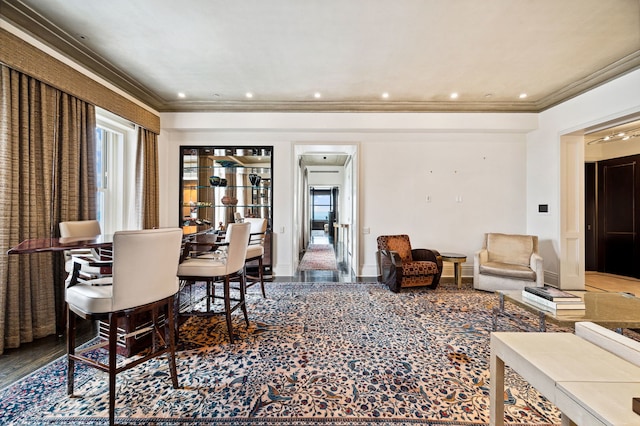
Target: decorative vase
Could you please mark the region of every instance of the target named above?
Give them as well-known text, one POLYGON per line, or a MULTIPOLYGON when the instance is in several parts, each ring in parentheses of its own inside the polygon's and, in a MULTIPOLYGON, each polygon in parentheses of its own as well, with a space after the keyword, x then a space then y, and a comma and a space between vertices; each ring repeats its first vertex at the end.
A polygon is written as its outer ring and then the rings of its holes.
POLYGON ((249 175, 249 180, 253 187, 259 186, 261 179, 260 175, 252 173, 250 174, 249 175))
POLYGON ((221 178, 217 176, 210 176, 209 178, 209 182, 211 186, 219 186, 220 184, 221 178))
POLYGON ((221 200, 222 204, 226 206, 227 205, 231 204, 231 197, 230 197, 226 195, 224 196, 223 196, 221 200))

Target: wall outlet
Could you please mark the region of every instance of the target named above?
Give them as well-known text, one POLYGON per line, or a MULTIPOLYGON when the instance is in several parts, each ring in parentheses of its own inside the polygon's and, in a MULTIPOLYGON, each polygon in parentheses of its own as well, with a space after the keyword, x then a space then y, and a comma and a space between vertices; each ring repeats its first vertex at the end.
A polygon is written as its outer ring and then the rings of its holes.
POLYGON ((370 234, 370 228, 366 227, 367 228, 363 228, 362 233, 365 234, 370 234))
POLYGON ((432 199, 430 195, 426 195, 426 202, 429 203, 433 200, 432 199))

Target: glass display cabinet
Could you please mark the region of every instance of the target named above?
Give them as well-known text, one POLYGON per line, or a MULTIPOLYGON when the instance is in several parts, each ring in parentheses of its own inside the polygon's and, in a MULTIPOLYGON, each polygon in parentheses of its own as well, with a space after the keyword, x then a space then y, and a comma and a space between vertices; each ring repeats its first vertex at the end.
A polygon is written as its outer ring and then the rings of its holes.
POLYGON ((238 147, 216 146, 180 146, 180 221, 185 235, 211 230, 224 230, 229 223, 237 222, 239 218, 267 218, 268 227, 265 242, 265 253, 263 262, 266 270, 271 268, 272 193, 273 146, 246 146, 238 147))

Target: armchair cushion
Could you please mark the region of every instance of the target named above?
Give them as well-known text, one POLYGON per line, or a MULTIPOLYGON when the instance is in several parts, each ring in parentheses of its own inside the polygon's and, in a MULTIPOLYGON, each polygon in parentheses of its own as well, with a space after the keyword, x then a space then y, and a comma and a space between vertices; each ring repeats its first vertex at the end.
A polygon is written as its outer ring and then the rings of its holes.
POLYGON ((531 254, 537 251, 537 242, 535 249, 533 238, 527 235, 512 235, 497 233, 487 233, 486 247, 488 254, 488 261, 492 262, 512 264, 529 266, 531 254))
POLYGON ((480 273, 483 274, 498 276, 511 277, 523 280, 535 281, 536 276, 535 272, 528 266, 509 263, 497 262, 489 262, 480 265, 480 273))

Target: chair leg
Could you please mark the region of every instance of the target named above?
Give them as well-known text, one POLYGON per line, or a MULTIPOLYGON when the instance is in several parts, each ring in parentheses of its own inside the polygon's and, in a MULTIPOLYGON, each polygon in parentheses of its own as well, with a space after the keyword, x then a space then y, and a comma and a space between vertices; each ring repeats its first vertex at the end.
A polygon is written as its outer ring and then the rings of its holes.
POLYGON ((224 299, 226 320, 230 343, 234 343, 233 329, 232 324, 231 312, 230 289, 230 279, 228 275, 226 275, 224 281, 224 299))
POLYGON ((74 380, 75 360, 71 357, 75 355, 76 321, 76 314, 66 305, 67 315, 67 360, 68 364, 67 379, 67 395, 73 395, 74 387, 74 380))
POLYGON ((115 401, 116 379, 116 363, 117 343, 118 321, 118 316, 112 313, 109 316, 109 354, 108 352, 109 376, 109 425, 115 425, 115 401))
POLYGON ((159 322, 158 316, 158 308, 159 307, 155 306, 151 309, 152 323, 153 328, 151 334, 151 351, 155 353, 158 351, 158 339, 160 331, 158 326, 159 322))
POLYGON ((258 268, 259 274, 259 279, 263 298, 266 298, 263 269, 263 259, 261 256, 258 260, 258 264, 259 264, 258 268))
POLYGON ((165 337, 168 331, 168 338, 167 342, 169 347, 169 365, 173 388, 176 389, 179 387, 177 376, 177 372, 175 354, 175 335, 174 312, 174 301, 172 296, 168 304, 167 311, 168 324, 165 324, 165 337))
POLYGON ((243 269, 240 276, 240 290, 239 292, 240 306, 243 312, 247 328, 249 327, 248 313, 247 313, 245 293, 246 293, 246 275, 243 269))

